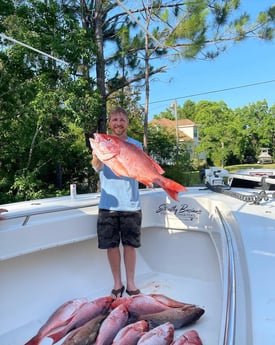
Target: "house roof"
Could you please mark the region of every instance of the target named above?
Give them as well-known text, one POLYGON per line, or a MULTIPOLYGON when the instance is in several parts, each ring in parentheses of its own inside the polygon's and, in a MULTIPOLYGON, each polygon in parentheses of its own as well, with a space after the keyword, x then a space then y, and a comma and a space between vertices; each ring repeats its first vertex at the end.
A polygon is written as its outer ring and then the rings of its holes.
MULTIPOLYGON (((171 120, 166 118, 163 118, 159 119, 152 119, 154 120, 150 121, 150 124, 155 125, 157 125, 167 127, 174 127, 176 126, 176 122, 175 120, 171 120)), ((178 126, 196 126, 196 124, 192 121, 188 119, 181 119, 179 120, 178 121, 178 126)))
MULTIPOLYGON (((153 119, 149 124, 154 126, 165 127, 169 130, 175 132, 176 130, 176 121, 165 118, 160 118, 162 119, 153 119)), ((192 121, 188 119, 180 119, 182 120, 178 120, 178 126, 179 130, 178 135, 179 135, 179 139, 185 141, 189 141, 193 140, 191 137, 184 133, 184 132, 181 127, 190 126, 196 126, 196 124, 192 121)))

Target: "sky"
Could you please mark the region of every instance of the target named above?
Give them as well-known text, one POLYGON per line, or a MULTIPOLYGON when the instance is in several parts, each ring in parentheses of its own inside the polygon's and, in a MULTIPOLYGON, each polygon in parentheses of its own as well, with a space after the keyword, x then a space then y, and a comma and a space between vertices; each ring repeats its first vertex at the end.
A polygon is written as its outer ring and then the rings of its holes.
MULTIPOLYGON (((224 101, 230 109, 234 109, 265 100, 268 102, 269 106, 275 104, 275 41, 269 42, 252 38, 236 44, 230 44, 225 52, 221 53, 219 57, 211 61, 189 61, 183 60, 175 65, 170 64, 166 73, 158 74, 155 79, 150 81, 150 90, 149 121, 155 115, 169 108, 172 102, 176 101, 178 105, 182 106, 187 99, 196 102, 203 100, 216 101, 214 102, 224 101)), ((265 9, 275 3, 271 0, 244 0, 241 7, 255 18, 256 13, 265 9)), ((144 102, 144 94, 141 101, 144 102)))

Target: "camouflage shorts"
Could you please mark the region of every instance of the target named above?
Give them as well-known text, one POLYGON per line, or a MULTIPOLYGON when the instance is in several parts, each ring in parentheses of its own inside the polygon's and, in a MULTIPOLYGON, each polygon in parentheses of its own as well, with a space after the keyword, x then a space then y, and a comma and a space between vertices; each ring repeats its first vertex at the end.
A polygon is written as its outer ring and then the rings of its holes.
POLYGON ((132 212, 122 211, 112 211, 103 209, 99 209, 97 225, 98 243, 98 247, 101 249, 105 249, 109 248, 118 247, 121 241, 123 245, 128 245, 136 248, 140 246, 140 235, 142 215, 141 210, 132 212))

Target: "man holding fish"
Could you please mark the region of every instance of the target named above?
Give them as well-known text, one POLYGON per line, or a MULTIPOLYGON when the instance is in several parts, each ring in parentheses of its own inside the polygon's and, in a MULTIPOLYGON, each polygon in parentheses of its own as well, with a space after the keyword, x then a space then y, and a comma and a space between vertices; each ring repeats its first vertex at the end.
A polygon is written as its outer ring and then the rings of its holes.
MULTIPOLYGON (((142 215, 138 187, 138 181, 133 178, 125 176, 119 176, 112 171, 98 156, 93 148, 93 155, 92 164, 95 170, 99 172, 101 187, 101 193, 97 226, 98 238, 98 247, 101 249, 107 249, 107 254, 114 281, 114 286, 111 293, 114 298, 121 297, 125 288, 122 282, 121 271, 121 256, 123 256, 126 275, 126 292, 130 295, 140 294, 140 290, 136 287, 135 282, 136 248, 140 246, 140 232, 142 215), (122 241, 123 249, 123 254, 121 254, 119 246, 122 241)), ((129 121, 126 111, 122 107, 118 107, 110 112, 108 122, 109 128, 112 135, 124 141, 135 145, 142 149, 142 144, 138 141, 132 138, 128 137, 127 132, 129 121)))

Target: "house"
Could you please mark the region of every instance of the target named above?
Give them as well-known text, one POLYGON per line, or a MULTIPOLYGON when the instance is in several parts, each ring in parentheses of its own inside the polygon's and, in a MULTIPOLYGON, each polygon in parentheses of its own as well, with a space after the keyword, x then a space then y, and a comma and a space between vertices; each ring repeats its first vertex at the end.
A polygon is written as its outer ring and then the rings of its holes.
MULTIPOLYGON (((178 143, 184 141, 189 152, 191 158, 195 158, 195 148, 198 146, 199 142, 198 125, 192 121, 188 119, 172 120, 165 118, 159 119, 154 119, 150 121, 149 125, 154 126, 161 128, 165 128, 169 131, 173 132, 178 139, 178 143)), ((205 154, 202 154, 197 158, 201 159, 205 159, 205 154)))

